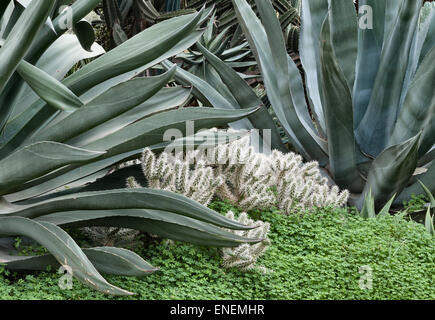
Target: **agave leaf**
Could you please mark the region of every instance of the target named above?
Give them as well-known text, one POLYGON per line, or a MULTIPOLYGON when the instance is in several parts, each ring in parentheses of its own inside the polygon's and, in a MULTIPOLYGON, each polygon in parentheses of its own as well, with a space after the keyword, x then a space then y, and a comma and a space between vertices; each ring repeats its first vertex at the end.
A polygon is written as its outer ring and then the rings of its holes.
POLYGON ((25 147, 13 153, 0 161, 0 189, 3 194, 15 186, 30 180, 41 176, 53 170, 61 167, 67 164, 74 163, 83 162, 100 157, 105 152, 92 151, 78 148, 54 142, 46 142, 35 143, 25 147))
MULTIPOLYGON (((155 59, 153 55, 144 57, 139 59, 143 64, 135 69, 129 71, 119 70, 119 74, 95 86, 86 86, 87 80, 83 79, 82 83, 87 88, 78 88, 81 90, 75 90, 72 86, 71 76, 66 79, 63 83, 67 86, 84 101, 89 101, 103 93, 110 88, 120 83, 128 80, 152 66, 184 50, 197 42, 203 31, 195 31, 188 35, 178 32, 173 46, 155 59)), ((36 129, 41 127, 41 123, 45 122, 53 116, 54 112, 51 107, 47 106, 42 102, 38 101, 30 107, 17 123, 14 132, 13 138, 8 140, 6 148, 9 152, 18 146, 32 134, 36 129)), ((151 40, 156 39, 160 40, 161 37, 155 35, 154 32, 143 35, 148 30, 153 29, 154 26, 143 31, 140 38, 136 38, 139 43, 156 43, 151 40)), ((159 25, 171 22, 173 23, 166 26, 172 35, 173 31, 171 27, 175 22, 171 19, 158 24, 159 25)), ((113 50, 124 47, 126 51, 131 50, 130 46, 125 47, 129 43, 127 42, 113 50)), ((92 76, 91 71, 88 76, 92 76)))
POLYGON ((359 19, 358 38, 358 53, 356 67, 356 76, 353 94, 354 116, 355 128, 359 125, 367 109, 372 93, 376 76, 379 66, 384 36, 385 24, 386 2, 375 0, 359 0, 359 8, 360 13, 365 15, 365 17, 361 15, 359 19), (370 21, 371 18, 368 11, 366 13, 363 9, 370 8, 373 15, 373 23, 371 27, 363 24, 370 21))
MULTIPOLYGON (((54 6, 54 1, 33 1, 24 11, 6 39, 4 44, 0 51, 0 92, 2 91, 23 57, 24 57, 32 43, 35 36, 43 26, 50 12, 54 6)), ((3 109, 0 118, 0 129, 3 128, 5 120, 3 109)))
POLYGON ((435 97, 433 93, 433 83, 435 83, 435 66, 432 61, 435 61, 435 46, 424 59, 418 69, 412 82, 398 118, 392 135, 390 139, 392 145, 410 138, 415 135, 421 130, 423 130, 422 144, 420 147, 419 154, 422 155, 429 151, 435 143, 435 123, 433 120, 435 117, 435 97))
POLYGON ((143 209, 127 209, 125 210, 92 210, 61 212, 39 217, 36 221, 44 221, 67 227, 96 226, 104 226, 128 228, 150 233, 174 240, 187 242, 202 245, 213 246, 234 247, 246 242, 256 243, 262 239, 249 239, 221 229, 210 224, 199 221, 186 216, 176 214, 166 211, 143 209))
POLYGON ((87 21, 83 19, 74 24, 73 30, 79 41, 83 49, 87 51, 91 51, 91 48, 96 39, 95 32, 91 24, 87 21))
POLYGON ((261 101, 252 89, 234 70, 212 53, 200 44, 197 44, 199 50, 203 53, 207 60, 215 69, 217 71, 231 93, 237 101, 239 108, 248 108, 262 106, 258 112, 251 116, 249 118, 254 128, 260 130, 267 129, 271 130, 271 145, 273 149, 286 150, 286 149, 281 140, 281 138, 276 128, 274 121, 261 101))
POLYGON ((84 133, 67 141, 68 144, 76 146, 80 146, 85 145, 117 131, 122 128, 150 115, 163 111, 167 111, 175 108, 186 102, 190 95, 191 90, 181 87, 167 87, 162 89, 153 96, 137 106, 125 112, 118 116, 99 125, 92 129, 88 130, 84 133))
POLYGON ((306 129, 304 125, 299 118, 295 109, 288 84, 289 75, 288 72, 288 57, 280 25, 272 6, 268 1, 260 1, 256 2, 259 11, 264 23, 264 28, 254 12, 245 0, 233 0, 237 16, 247 38, 251 48, 262 71, 263 78, 269 99, 277 117, 288 135, 290 140, 295 147, 305 158, 309 159, 313 158, 322 159, 325 155, 315 140, 306 129))
MULTIPOLYGON (((428 52, 422 53, 422 50, 425 43, 430 42, 427 36, 429 32, 429 28, 431 23, 431 18, 427 19, 423 24, 421 21, 421 16, 419 19, 419 27, 417 28, 415 36, 414 36, 409 57, 409 61, 406 73, 400 100, 400 105, 403 106, 403 103, 409 91, 410 84, 413 79, 422 59, 428 52)), ((431 10, 431 16, 435 17, 435 13, 431 10)))
POLYGON ((201 17, 202 12, 195 14, 177 17, 154 25, 140 33, 104 55, 88 64, 75 73, 66 80, 66 85, 70 86, 73 91, 83 92, 83 90, 101 83, 102 82, 113 77, 138 68, 151 61, 161 56, 184 38, 186 34, 191 33, 196 27, 201 17))
POLYGON ((3 15, 5 12, 10 3, 10 1, 4 1, 0 3, 0 19, 2 19, 3 15))
POLYGON ((313 107, 313 111, 316 115, 316 119, 318 119, 323 132, 327 128, 324 119, 322 104, 322 95, 319 76, 320 74, 320 33, 322 24, 328 12, 328 5, 327 1, 321 0, 302 0, 302 11, 300 43, 299 45, 301 60, 303 66, 306 73, 306 81, 307 89, 312 100, 313 107))
POLYGON ((427 18, 428 20, 425 24, 425 28, 426 26, 427 30, 424 29, 420 31, 423 35, 422 38, 425 34, 425 39, 421 49, 420 54, 418 65, 419 65, 426 55, 432 48, 435 44, 435 12, 432 8, 430 16, 427 18))
POLYGON ((97 192, 84 192, 67 195, 47 200, 25 205, 21 204, 9 209, 0 210, 0 216, 20 216, 30 218, 36 218, 40 216, 59 212, 75 210, 98 210, 135 209, 149 209, 162 210, 174 213, 216 225, 217 226, 232 229, 250 229, 250 228, 230 220, 210 209, 184 196, 163 190, 142 188, 138 189, 129 189, 109 190, 97 192))
POLYGON ((369 190, 368 194, 365 195, 363 203, 363 206, 359 214, 360 214, 361 217, 366 218, 374 218, 376 215, 374 205, 374 199, 372 195, 371 190, 369 190))
POLYGON ((428 233, 432 235, 433 236, 435 236, 435 230, 434 225, 433 218, 430 213, 430 207, 428 207, 425 218, 425 227, 428 233))
POLYGON ((435 199, 432 193, 424 184, 424 183, 419 180, 418 181, 419 183, 425 192, 430 201, 430 208, 435 208, 435 199))
POLYGON ((27 62, 23 60, 18 66, 17 71, 20 75, 35 92, 45 101, 51 106, 60 110, 67 111, 74 111, 83 106, 82 101, 70 90, 57 80, 50 75, 27 62))
POLYGON ((134 79, 120 84, 108 90, 62 120, 48 128, 35 137, 34 140, 42 141, 46 140, 64 142, 97 126, 139 105, 157 93, 173 76, 175 69, 172 69, 161 76, 134 79))
MULTIPOLYGON (((54 1, 33 1, 24 11, 21 15, 8 36, 5 40, 4 44, 0 50, 0 91, 1 93, 18 66, 21 60, 26 54, 32 44, 34 38, 44 24, 51 10, 54 6, 54 1)), ((10 114, 10 105, 2 105, 0 115, 0 130, 2 130, 10 114)))
MULTIPOLYGON (((408 201, 412 195, 416 195, 421 194, 425 192, 418 181, 415 181, 409 186, 404 189, 399 195, 399 196, 393 204, 400 205, 405 201, 408 201)), ((428 170, 424 173, 420 175, 418 175, 418 179, 433 193, 435 193, 435 161, 431 161, 427 167, 428 170)))
POLYGON ((184 109, 170 111, 152 116, 125 127, 114 133, 87 145, 86 148, 98 150, 108 150, 108 157, 130 151, 142 147, 148 146, 162 142, 163 136, 168 129, 177 130, 184 135, 186 134, 186 121, 194 121, 196 130, 224 125, 231 122, 239 120, 256 112, 258 108, 235 110, 229 110, 210 108, 182 108, 184 109))
MULTIPOLYGON (((83 50, 75 35, 66 34, 57 39, 45 52, 38 61, 35 66, 56 79, 56 80, 61 81, 70 69, 81 60, 88 59, 98 56, 105 53, 104 49, 95 42, 93 45, 90 52, 83 50)), ((6 124, 4 135, 8 131, 8 127, 12 120, 14 122, 14 117, 18 115, 40 98, 25 82, 17 92, 16 94, 16 98, 13 103, 12 109, 11 120, 6 124)))
POLYGON ((0 220, 0 234, 7 235, 21 235, 29 237, 33 239, 45 247, 58 261, 63 266, 71 268, 74 276, 82 282, 102 292, 117 295, 131 295, 132 293, 109 284, 98 272, 83 252, 68 234, 58 227, 50 223, 42 222, 38 222, 26 218, 18 217, 2 217, 0 220))
MULTIPOLYGON (((82 248, 82 250, 97 270, 104 274, 130 276, 134 276, 138 277, 146 275, 159 270, 159 269, 152 266, 135 253, 129 250, 123 248, 109 247, 97 247, 93 248, 82 248)), ((57 270, 60 265, 54 256, 49 254, 40 256, 20 256, 16 255, 12 256, 8 254, 2 254, 0 249, 0 263, 5 265, 9 270, 34 270, 45 271, 49 266, 57 270)))
POLYGON ((355 69, 358 47, 358 21, 354 4, 352 0, 333 1, 329 0, 329 19, 330 25, 332 46, 336 55, 338 64, 343 72, 348 84, 349 89, 352 90, 354 85, 355 77, 355 69))
POLYGON ((389 214, 389 211, 394 200, 396 196, 396 194, 394 194, 392 198, 388 201, 378 214, 378 217, 383 216, 385 216, 389 214))
POLYGON ((331 169, 334 179, 339 185, 349 189, 353 192, 361 192, 364 185, 364 180, 359 175, 356 163, 355 142, 353 129, 352 100, 348 83, 342 70, 339 65, 332 46, 332 42, 330 32, 329 18, 327 17, 324 22, 322 29, 321 40, 321 48, 322 86, 324 111, 327 129, 328 140, 329 158, 331 169))
POLYGON ((418 135, 400 144, 395 145, 384 150, 373 162, 367 178, 367 182, 363 194, 364 194, 371 189, 375 200, 375 207, 378 208, 388 202, 395 193, 399 193, 405 188, 417 165, 418 155, 418 149, 421 132, 418 135))
MULTIPOLYGON (((5 198, 11 202, 15 202, 44 194, 67 184, 69 186, 74 183, 82 181, 88 182, 92 182, 99 177, 95 175, 102 171, 104 176, 104 169, 121 162, 138 158, 144 149, 140 148, 132 151, 80 166, 76 165, 71 165, 43 177, 24 184, 13 190, 18 192, 6 195, 5 198)), ((241 138, 239 133, 224 133, 217 134, 211 131, 211 135, 205 132, 201 132, 193 136, 187 137, 169 142, 159 143, 149 147, 155 152, 162 152, 170 143, 173 148, 185 147, 194 148, 200 145, 204 147, 215 146, 217 141, 222 143, 222 139, 229 142, 241 138)), ((88 189, 85 187, 82 191, 94 191, 99 189, 93 189, 91 184, 88 189)), ((59 192, 48 195, 50 198, 59 196, 59 192)), ((124 186, 126 176, 122 181, 122 186, 124 186)), ((107 184, 103 189, 111 189, 107 184)))
POLYGON ((409 60, 409 55, 412 44, 415 31, 418 26, 418 19, 422 1, 417 0, 415 1, 402 1, 402 5, 389 38, 385 44, 382 53, 380 63, 373 90, 367 110, 356 130, 357 141, 364 152, 374 157, 381 153, 383 149, 387 146, 389 137, 391 136, 400 108, 400 99, 409 60))

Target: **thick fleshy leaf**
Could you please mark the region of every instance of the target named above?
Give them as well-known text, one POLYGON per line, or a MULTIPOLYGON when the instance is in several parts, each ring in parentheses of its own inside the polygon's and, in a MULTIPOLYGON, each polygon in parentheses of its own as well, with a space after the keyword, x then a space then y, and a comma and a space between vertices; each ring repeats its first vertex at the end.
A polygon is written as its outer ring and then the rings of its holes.
POLYGON ((322 95, 320 83, 320 33, 322 24, 328 12, 328 2, 323 0, 302 0, 301 29, 300 42, 299 46, 300 52, 301 62, 306 73, 306 84, 313 106, 313 111, 316 115, 316 119, 319 119, 320 126, 325 132, 326 126, 324 119, 322 104, 322 95))
MULTIPOLYGON (((82 248, 82 250, 91 262, 94 267, 100 272, 104 274, 130 276, 134 276, 138 277, 146 275, 159 270, 159 269, 152 266, 135 253, 129 250, 123 248, 109 247, 97 247, 93 248, 82 248)), ((4 265, 11 270, 33 270, 46 271, 48 266, 56 270, 61 266, 53 255, 31 256, 11 255, 5 252, 4 254, 0 248, 0 264, 4 265)))
MULTIPOLYGON (((50 12, 54 6, 54 1, 33 1, 23 12, 9 34, 0 50, 0 92, 2 92, 21 60, 26 54, 33 42, 35 36, 43 26, 50 12)), ((0 130, 2 130, 10 114, 10 106, 1 105, 0 120, 0 130)))
POLYGON ((172 77, 176 70, 172 69, 164 74, 156 77, 142 78, 134 79, 120 84, 108 90, 88 103, 84 106, 64 119, 46 129, 34 138, 34 140, 45 141, 43 140, 63 142, 83 133, 139 105, 157 93, 172 77))
POLYGON ((400 193, 406 186, 409 180, 414 172, 417 165, 418 155, 418 147, 421 134, 419 134, 414 137, 400 144, 395 145, 384 150, 373 162, 367 178, 367 182, 363 194, 365 194, 370 190, 372 191, 376 208, 379 208, 389 201, 395 193, 400 193))
POLYGON ((114 118, 103 123, 70 140, 66 141, 69 145, 80 146, 85 145, 102 138, 116 131, 141 119, 156 113, 176 108, 186 102, 190 95, 191 90, 181 87, 168 87, 160 89, 160 91, 146 101, 114 118))
POLYGON ((264 130, 271 130, 271 145, 273 149, 286 150, 286 149, 281 140, 281 138, 276 128, 276 126, 271 116, 261 101, 252 89, 234 70, 212 53, 200 44, 197 44, 198 48, 204 55, 207 60, 215 69, 217 71, 231 93, 237 101, 239 108, 248 108, 261 106, 260 110, 256 113, 248 118, 255 129, 264 130))
MULTIPOLYGON (((400 193, 399 197, 395 200, 394 205, 402 205, 404 201, 409 201, 412 195, 419 195, 425 192, 421 185, 418 181, 414 181, 411 185, 407 187, 400 193)), ((435 193, 435 161, 428 164, 426 172, 416 176, 432 193, 435 193)))
POLYGON ((419 150, 419 154, 423 155, 431 149, 435 142, 435 96, 433 93, 433 85, 435 82, 435 66, 433 62, 435 61, 435 46, 422 62, 412 82, 398 118, 390 142, 391 145, 396 144, 409 138, 416 135, 419 131, 423 130, 422 143, 419 150))
POLYGON ((245 0, 233 0, 234 5, 237 16, 247 38, 251 48, 261 69, 268 97, 277 117, 295 148, 307 159, 323 159, 325 155, 323 151, 307 130, 299 118, 295 109, 291 96, 291 92, 288 83, 288 57, 280 25, 272 6, 268 1, 260 1, 256 2, 258 8, 263 20, 264 28, 254 12, 245 0))
POLYGON ((229 110, 201 107, 203 108, 183 108, 158 114, 139 121, 99 140, 85 146, 93 150, 108 150, 107 157, 135 150, 138 148, 152 145, 163 142, 165 132, 169 129, 174 130, 178 130, 182 135, 186 135, 187 129, 187 121, 194 121, 195 130, 206 129, 213 127, 218 127, 239 120, 256 112, 258 108, 234 110, 229 110))
POLYGON ((364 181, 359 174, 356 163, 356 149, 353 128, 352 101, 350 90, 346 78, 339 65, 333 50, 330 29, 329 18, 327 17, 322 27, 321 42, 321 59, 323 103, 325 117, 327 129, 329 157, 330 166, 335 182, 339 185, 346 188, 355 193, 361 192, 364 185, 364 181))
POLYGON ((258 242, 262 239, 249 239, 224 230, 210 224, 202 222, 192 218, 166 211, 143 209, 127 209, 123 210, 101 210, 79 211, 61 212, 39 217, 36 221, 44 221, 52 223, 56 225, 67 227, 96 226, 121 227, 133 229, 158 235, 165 238, 202 245, 230 247, 236 246, 246 242, 258 242))
POLYGON ((43 175, 53 170, 72 163, 85 162, 99 157, 105 152, 92 151, 78 148, 54 142, 47 142, 43 142, 35 143, 25 147, 13 153, 0 161, 0 194, 5 194, 12 188, 25 182, 43 175))
POLYGON ((23 60, 18 66, 17 71, 20 75, 35 92, 45 101, 51 106, 57 109, 65 111, 74 111, 83 106, 83 104, 77 96, 69 89, 60 82, 48 74, 38 68, 23 60))
POLYGON ((82 20, 76 23, 75 23, 73 28, 74 32, 78 39, 83 49, 87 51, 91 51, 91 48, 96 39, 95 32, 92 26, 89 22, 85 20, 82 20))
POLYGON ((19 216, 33 218, 54 213, 75 210, 98 210, 135 209, 145 209, 162 210, 171 212, 226 228, 233 229, 250 229, 250 228, 228 219, 212 210, 184 196, 167 191, 155 189, 139 188, 141 189, 128 189, 110 190, 99 192, 85 192, 67 195, 27 205, 17 205, 10 209, 0 210, 0 216, 19 216))
POLYGON ((60 264, 66 268, 70 268, 75 277, 85 284, 102 292, 115 295, 131 295, 132 293, 116 287, 108 283, 98 272, 83 252, 69 235, 64 231, 58 227, 50 223, 42 222, 37 222, 33 220, 21 217, 2 217, 0 220, 0 234, 11 236, 20 235, 32 238, 37 242, 44 246, 57 260, 60 264))
MULTIPOLYGON (((6 39, 4 44, 0 50, 0 93, 17 67, 20 61, 26 54, 33 41, 35 36, 44 24, 50 12, 54 6, 54 1, 33 1, 24 11, 6 39)), ((3 123, 1 123, 0 128, 3 127, 3 123)))
MULTIPOLYGON (((83 60, 93 58, 105 53, 104 49, 95 42, 93 45, 90 52, 83 50, 75 35, 65 34, 60 37, 48 48, 37 62, 35 66, 55 78, 56 80, 61 81, 67 73, 74 65, 83 60)), ((14 118, 28 108, 40 98, 28 85, 24 83, 18 93, 16 93, 17 97, 13 102, 11 118, 10 122, 5 126, 5 131, 9 131, 8 127, 11 122, 15 121, 14 118)))
MULTIPOLYGON (((7 201, 14 202, 41 195, 66 185, 70 186, 83 180, 83 183, 92 182, 101 177, 100 172, 104 175, 110 167, 116 164, 130 160, 139 158, 143 150, 144 147, 125 153, 79 166, 77 165, 71 165, 56 171, 44 177, 28 182, 18 187, 13 191, 19 191, 5 196, 7 201)), ((169 144, 175 148, 195 148, 199 146, 208 147, 215 146, 217 143, 230 142, 241 138, 240 133, 233 133, 229 132, 225 133, 207 132, 202 131, 193 136, 186 137, 169 142, 159 143, 148 147, 155 152, 160 152, 165 150, 169 144)), ((94 191, 114 188, 107 185, 108 181, 102 181, 96 189, 91 185, 79 191, 94 191)), ((58 191, 47 195, 52 198, 60 195, 58 191)), ((124 177, 121 185, 118 184, 116 188, 125 187, 124 180, 129 177, 124 177)), ((69 193, 73 193, 77 191, 70 192, 70 188, 68 188, 69 193)), ((111 177, 108 177, 109 182, 111 177)))
POLYGON ((329 0, 329 20, 331 29, 331 39, 338 64, 343 72, 348 84, 349 89, 352 90, 354 85, 355 77, 356 63, 358 47, 358 21, 353 0, 347 0, 335 1, 329 0))
POLYGON ((380 62, 384 36, 385 22, 386 2, 377 0, 359 0, 359 12, 358 45, 358 52, 356 68, 356 76, 353 94, 354 116, 355 128, 359 125, 367 109, 371 96, 380 62))
POLYGON ((381 153, 388 144, 388 140, 393 131, 400 107, 400 102, 401 94, 409 60, 409 55, 418 23, 418 19, 422 1, 417 0, 415 1, 403 1, 393 29, 384 45, 372 95, 366 112, 356 130, 356 138, 362 150, 366 153, 374 157, 381 153))
POLYGON ((435 219, 431 216, 430 210, 431 212, 430 207, 428 207, 425 218, 425 227, 427 232, 433 236, 435 236, 435 231, 434 224, 433 220, 435 219))
MULTIPOLYGON (((123 69, 113 68, 109 61, 106 68, 117 74, 104 81, 97 85, 88 82, 87 77, 93 77, 92 68, 86 74, 86 79, 76 79, 74 74, 66 79, 63 83, 68 87, 85 102, 89 101, 100 95, 110 88, 128 80, 136 76, 148 68, 192 46, 202 36, 202 31, 194 31, 190 33, 183 33, 183 28, 180 29, 180 18, 186 19, 187 16, 166 20, 148 29, 131 39, 136 39, 140 43, 147 43, 155 45, 159 50, 154 51, 147 46, 140 46, 138 54, 140 58, 136 57, 141 61, 140 66, 130 70, 131 65, 122 65, 123 69), (159 36, 167 27, 166 34, 170 35, 170 41, 159 36), (156 43, 155 39, 169 42, 170 48, 167 50, 166 44, 156 43), (85 87, 78 88, 73 85, 79 83, 85 87), (161 48, 163 53, 155 57, 154 53, 159 53, 161 48), (154 52, 150 55, 146 53, 148 49, 154 52), (144 54, 143 58, 140 54, 144 54)), ((13 138, 8 140, 6 148, 9 152, 17 147, 32 134, 36 129, 41 127, 41 123, 44 123, 53 116, 54 112, 52 108, 38 101, 29 108, 20 118, 16 125, 13 138)), ((115 49, 119 54, 116 59, 122 59, 126 52, 134 50, 128 41, 115 49)), ((181 22, 187 22, 183 19, 181 22)))

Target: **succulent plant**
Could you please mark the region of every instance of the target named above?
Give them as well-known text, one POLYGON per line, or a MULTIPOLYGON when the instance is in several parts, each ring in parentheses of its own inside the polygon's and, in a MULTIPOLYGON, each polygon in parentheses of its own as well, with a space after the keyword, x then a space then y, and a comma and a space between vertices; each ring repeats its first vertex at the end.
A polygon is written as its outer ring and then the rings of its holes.
MULTIPOLYGON (((435 137, 433 84, 435 80, 434 47, 435 13, 419 25, 422 1, 402 1, 369 0, 359 1, 359 8, 368 5, 373 8, 373 28, 369 26, 363 9, 359 20, 352 0, 340 1, 302 0, 302 28, 299 46, 302 65, 306 73, 306 78, 302 79, 298 69, 287 53, 284 39, 280 31, 281 27, 271 1, 255 0, 256 8, 260 15, 261 21, 246 0, 232 0, 240 24, 260 67, 271 106, 280 126, 295 149, 308 161, 314 160, 324 167, 340 188, 349 189, 353 194, 350 201, 361 209, 366 195, 371 191, 377 210, 385 205, 393 195, 398 194, 395 203, 400 203, 412 195, 424 192, 415 179, 420 178, 432 192, 435 188, 435 137), (308 91, 305 96, 304 83, 308 91)), ((246 83, 226 66, 220 59, 204 47, 199 46, 200 50, 219 74, 232 96, 224 96, 222 89, 217 99, 217 90, 178 70, 176 76, 193 84, 201 96, 218 108, 228 105, 238 108, 242 106, 261 105, 249 91, 246 83)), ((284 152, 267 114, 260 118, 258 113, 249 119, 248 124, 260 129, 272 128, 271 146, 284 152)))
POLYGON ((188 108, 174 109, 185 101, 189 95, 189 89, 178 87, 164 87, 172 78, 174 69, 156 77, 134 78, 137 74, 193 45, 203 35, 197 28, 207 16, 201 12, 171 19, 155 25, 107 53, 93 42, 92 31, 80 22, 100 1, 96 0, 76 0, 72 6, 58 14, 55 0, 19 1, 11 1, 0 7, 0 133, 0 234, 2 240, 12 236, 29 237, 48 249, 50 255, 43 256, 17 257, 0 248, 0 263, 11 269, 43 269, 48 265, 67 266, 77 279, 98 290, 109 294, 128 295, 132 294, 108 283, 99 273, 144 275, 156 270, 137 255, 125 249, 110 247, 81 249, 63 227, 104 226, 148 231, 168 238, 206 245, 235 246, 246 241, 256 241, 237 236, 221 229, 244 229, 249 228, 232 221, 186 197, 166 191, 143 188, 133 189, 120 189, 111 187, 111 167, 136 157, 147 147, 158 150, 169 144, 163 140, 163 134, 169 127, 185 131, 184 121, 194 121, 197 129, 222 125, 250 114, 256 110, 231 111, 208 108, 188 108), (98 57, 71 74, 65 77, 71 67, 84 58, 98 57), (68 24, 75 30, 77 36, 65 34, 68 24))
POLYGON ((267 237, 270 230, 270 224, 259 220, 255 221, 249 217, 247 213, 242 211, 237 218, 231 210, 226 215, 227 218, 237 221, 240 223, 251 226, 254 229, 247 231, 229 231, 236 233, 241 236, 258 238, 263 240, 256 244, 242 244, 234 248, 222 248, 222 256, 224 268, 238 268, 242 270, 247 270, 256 269, 266 273, 270 271, 264 267, 256 265, 257 261, 267 250, 271 243, 269 238, 267 237))
MULTIPOLYGON (((340 207, 346 204, 349 194, 347 190, 340 191, 337 186, 329 187, 327 179, 320 174, 317 162, 302 163, 302 156, 291 153, 284 154, 276 150, 269 155, 255 152, 254 148, 250 145, 250 137, 240 131, 239 134, 242 138, 227 144, 223 143, 207 150, 195 150, 173 155, 164 151, 157 157, 149 147, 143 151, 141 166, 148 187, 176 192, 206 205, 215 197, 230 201, 247 212, 254 209, 265 210, 276 207, 286 214, 294 213, 315 207, 324 207, 329 206, 340 207)), ((126 180, 128 187, 135 188, 142 187, 133 176, 126 180)), ((237 131, 228 130, 235 135, 237 131)))

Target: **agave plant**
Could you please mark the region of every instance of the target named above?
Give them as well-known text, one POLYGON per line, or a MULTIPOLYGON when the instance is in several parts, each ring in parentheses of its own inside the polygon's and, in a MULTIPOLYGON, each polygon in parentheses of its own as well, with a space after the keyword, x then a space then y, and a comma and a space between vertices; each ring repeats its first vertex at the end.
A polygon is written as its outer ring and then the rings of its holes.
MULTIPOLYGON (((435 80, 435 47, 435 13, 431 15, 420 25, 419 18, 422 1, 389 1, 369 0, 359 1, 359 6, 371 6, 373 14, 373 26, 366 26, 367 20, 363 14, 358 20, 353 1, 349 0, 342 1, 302 0, 302 29, 300 43, 301 62, 306 72, 305 82, 309 97, 304 96, 304 84, 296 66, 287 54, 278 19, 270 1, 255 0, 262 22, 246 0, 233 0, 235 11, 262 72, 268 98, 281 127, 296 150, 308 160, 316 160, 327 169, 329 174, 339 186, 353 192, 353 203, 361 208, 369 191, 375 199, 375 206, 378 210, 397 194, 395 203, 400 203, 412 195, 424 192, 415 179, 420 179, 432 192, 435 188, 435 153, 434 146, 435 136, 433 84, 435 80)), ((203 52, 236 98, 239 106, 255 105, 253 96, 247 93, 246 85, 225 67, 221 60, 203 47, 203 52), (239 94, 243 89, 245 96, 239 94)))
POLYGON ((186 49, 199 40, 203 31, 196 30, 206 17, 203 12, 182 16, 159 23, 132 38, 113 50, 105 54, 100 46, 93 44, 89 52, 83 49, 75 36, 66 34, 61 22, 71 16, 73 27, 98 4, 100 0, 80 0, 54 18, 55 1, 33 0, 21 8, 14 7, 15 0, 0 6, 1 27, 0 72, 0 263, 11 269, 43 269, 48 265, 63 266, 82 282, 100 291, 111 294, 128 295, 132 293, 109 284, 99 272, 140 276, 156 270, 137 255, 125 249, 104 247, 81 249, 62 227, 102 226, 129 228, 160 235, 169 238, 203 245, 232 246, 255 240, 237 236, 220 228, 244 230, 248 228, 221 215, 183 196, 164 191, 144 188, 132 189, 113 189, 108 185, 107 174, 114 165, 133 158, 148 146, 156 150, 164 147, 163 134, 170 127, 186 132, 183 123, 192 119, 198 129, 222 125, 250 114, 256 110, 233 111, 208 108, 176 108, 188 98, 191 90, 180 87, 165 87, 175 73, 173 69, 157 77, 133 78, 138 74, 157 63, 186 49), (30 238, 47 248, 51 255, 44 256, 16 256, 5 247, 11 236, 22 236, 30 238), (83 58, 96 58, 77 71, 65 77, 70 68, 83 58))

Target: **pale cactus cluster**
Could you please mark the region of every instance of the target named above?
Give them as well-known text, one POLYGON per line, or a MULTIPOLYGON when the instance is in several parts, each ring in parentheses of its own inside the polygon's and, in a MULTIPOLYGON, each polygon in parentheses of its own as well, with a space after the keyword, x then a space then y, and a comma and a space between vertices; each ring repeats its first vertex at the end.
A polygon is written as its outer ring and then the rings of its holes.
MULTIPOLYGON (((209 203, 214 196, 231 201, 241 208, 246 211, 254 209, 266 210, 275 207, 279 208, 283 213, 288 214, 315 207, 323 207, 327 206, 340 207, 346 204, 350 193, 346 190, 340 191, 337 186, 330 187, 326 178, 322 177, 317 162, 309 162, 304 164, 301 156, 290 152, 285 154, 275 150, 269 155, 256 152, 250 144, 249 135, 236 141, 226 144, 221 144, 206 151, 196 150, 175 155, 164 152, 158 157, 149 149, 144 150, 142 158, 143 173, 148 181, 148 187, 167 190, 185 195, 205 205, 209 203)), ((127 180, 128 187, 140 187, 132 177, 127 180)))
POLYGON ((238 235, 251 238, 263 239, 262 241, 256 244, 242 244, 234 248, 222 248, 223 268, 238 268, 242 270, 258 269, 263 272, 267 272, 268 270, 262 266, 257 266, 256 263, 259 257, 262 256, 270 245, 270 241, 267 237, 270 228, 270 224, 259 220, 255 221, 249 218, 247 212, 240 213, 238 218, 236 218, 234 212, 230 211, 225 215, 228 218, 249 226, 254 227, 254 229, 241 231, 231 230, 227 230, 238 235))

